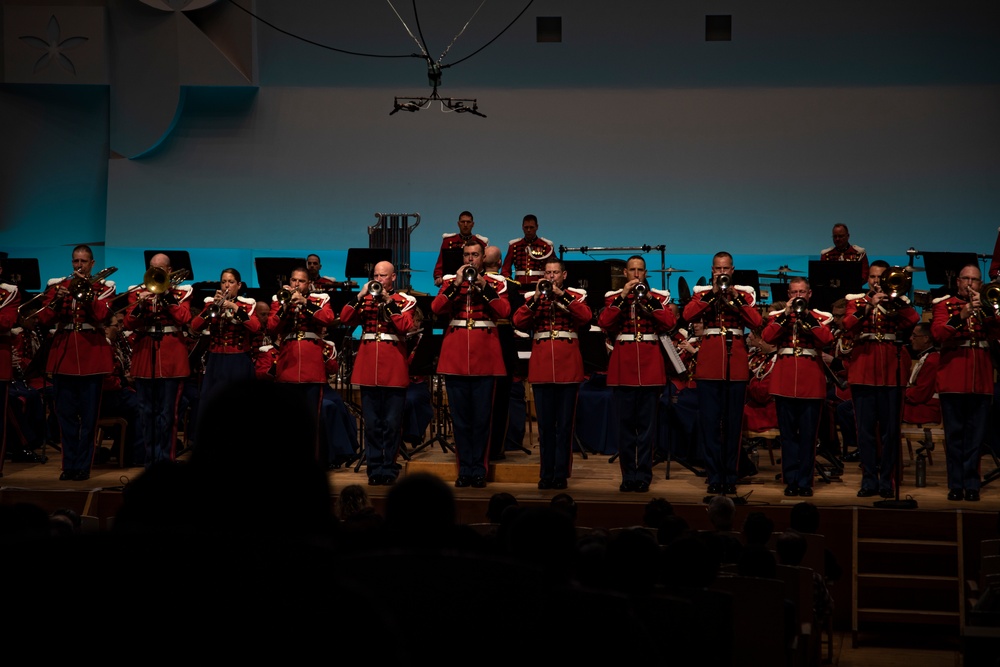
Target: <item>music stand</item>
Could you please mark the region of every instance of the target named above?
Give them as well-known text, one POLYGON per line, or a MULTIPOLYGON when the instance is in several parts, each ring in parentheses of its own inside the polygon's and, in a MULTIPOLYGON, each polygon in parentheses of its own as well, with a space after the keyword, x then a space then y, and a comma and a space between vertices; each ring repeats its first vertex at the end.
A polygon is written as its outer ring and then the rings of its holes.
POLYGON ((779 301, 788 301, 788 282, 783 282, 781 283, 770 283, 770 298, 772 304, 779 301))
POLYGON ((586 301, 593 314, 592 323, 596 321, 597 314, 604 307, 605 293, 611 290, 613 267, 609 267, 608 263, 590 260, 563 260, 567 273, 564 287, 583 289, 588 293, 586 301))
POLYGON ((195 276, 191 262, 189 252, 184 250, 144 250, 144 266, 148 268, 152 257, 157 254, 161 253, 168 256, 170 260, 170 266, 171 272, 183 270, 188 270, 186 281, 194 280, 195 276))
POLYGON ((287 284, 291 273, 297 267, 305 268, 305 258, 297 257, 255 257, 254 262, 257 278, 258 287, 265 289, 265 282, 272 284, 276 290, 287 284))
POLYGON ((7 258, 4 252, 4 258, 0 263, 3 268, 3 272, 0 276, 0 280, 16 285, 22 292, 32 290, 39 290, 41 286, 38 258, 7 258))
POLYGON ((456 275, 458 270, 464 263, 464 248, 448 248, 441 251, 442 263, 442 275, 456 275))
MULTIPOLYGON (((410 364, 410 375, 426 375, 431 377, 433 391, 432 396, 435 416, 433 421, 434 431, 433 437, 415 448, 410 454, 412 456, 436 443, 440 445, 444 453, 455 451, 445 435, 449 419, 444 404, 444 380, 436 374, 437 361, 439 357, 444 335, 432 333, 425 333, 415 351, 413 359, 410 364)), ((431 324, 424 322, 425 332, 432 330, 431 324)))
POLYGON ((748 286, 753 288, 756 296, 759 300, 760 286, 759 272, 756 270, 734 270, 732 274, 732 285, 739 285, 748 286))
POLYGON ((606 345, 607 337, 603 331, 596 331, 588 328, 580 330, 578 334, 581 354, 584 367, 584 373, 588 375, 595 373, 606 373, 609 365, 610 353, 606 345))
POLYGON ((383 261, 392 262, 392 250, 388 248, 349 248, 345 264, 345 276, 349 282, 352 277, 364 277, 366 281, 371 278, 376 264, 383 261))
POLYGON ((956 287, 956 279, 965 265, 973 265, 978 266, 977 254, 970 252, 923 252, 922 255, 926 272, 926 278, 929 285, 942 285, 947 292, 956 287))
POLYGON ((810 260, 808 271, 809 282, 812 295, 810 302, 810 307, 829 312, 834 302, 850 293, 857 293, 860 289, 859 273, 861 268, 859 261, 832 261, 810 260))

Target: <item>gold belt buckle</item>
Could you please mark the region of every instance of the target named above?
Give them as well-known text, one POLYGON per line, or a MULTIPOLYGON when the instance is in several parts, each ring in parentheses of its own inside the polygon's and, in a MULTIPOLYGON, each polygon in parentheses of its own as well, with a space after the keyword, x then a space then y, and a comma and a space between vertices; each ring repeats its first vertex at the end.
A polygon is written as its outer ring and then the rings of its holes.
POLYGON ((884 334, 881 332, 875 332, 875 339, 880 342, 884 340, 884 334))
POLYGON ((634 341, 637 342, 642 342, 643 338, 643 332, 640 330, 635 333, 634 337, 634 341))
POLYGON ((466 322, 467 329, 471 331, 474 327, 474 321, 471 317, 467 317, 466 322))
POLYGON ((793 356, 798 357, 802 356, 803 350, 803 348, 794 348, 793 352, 793 356))
POLYGON ((558 338, 558 331, 554 329, 550 329, 550 339, 554 340, 554 339, 558 338))

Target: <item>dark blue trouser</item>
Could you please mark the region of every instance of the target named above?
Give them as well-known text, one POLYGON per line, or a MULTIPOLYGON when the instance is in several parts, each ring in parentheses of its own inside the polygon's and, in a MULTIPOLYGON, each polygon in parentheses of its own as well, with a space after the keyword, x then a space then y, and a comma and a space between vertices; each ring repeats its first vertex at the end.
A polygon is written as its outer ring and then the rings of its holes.
POLYGON ((177 415, 184 378, 135 379, 139 410, 140 428, 145 449, 144 465, 148 468, 156 462, 173 460, 176 454, 175 449, 177 426, 177 415))
POLYGON ((900 444, 901 398, 902 393, 899 387, 859 385, 850 385, 857 429, 857 440, 862 468, 861 489, 892 490, 900 444))
POLYGON ((398 472, 395 463, 401 438, 403 409, 406 397, 406 388, 362 386, 360 391, 364 424, 365 453, 368 477, 383 476, 396 477, 398 472))
POLYGON ((568 384, 534 384, 532 388, 534 396, 539 433, 540 465, 540 479, 548 480, 569 478, 571 472, 572 454, 576 404, 580 383, 568 384))
POLYGON ((734 484, 737 479, 738 457, 742 439, 742 425, 746 396, 747 381, 698 380, 696 386, 699 403, 699 425, 703 444, 708 484, 734 484))
POLYGON ((102 393, 103 375, 78 376, 57 374, 53 378, 54 407, 59 425, 62 448, 63 471, 89 471, 93 462, 97 423, 102 393))
POLYGON ((948 487, 952 490, 960 489, 979 490, 982 482, 980 471, 982 446, 985 441, 991 401, 991 396, 986 394, 972 394, 943 393, 939 395, 944 429, 948 487))
POLYGON ((485 477, 487 473, 488 447, 495 381, 494 376, 471 376, 447 375, 445 380, 451 418, 453 426, 459 476, 485 477))
POLYGON ((782 474, 786 486, 803 489, 812 487, 815 458, 815 451, 820 415, 823 405, 823 399, 805 399, 774 396, 780 434, 782 474))
POLYGON ((613 386, 614 401, 618 417, 618 441, 619 461, 623 482, 651 482, 656 429, 657 405, 664 386, 639 387, 613 386))

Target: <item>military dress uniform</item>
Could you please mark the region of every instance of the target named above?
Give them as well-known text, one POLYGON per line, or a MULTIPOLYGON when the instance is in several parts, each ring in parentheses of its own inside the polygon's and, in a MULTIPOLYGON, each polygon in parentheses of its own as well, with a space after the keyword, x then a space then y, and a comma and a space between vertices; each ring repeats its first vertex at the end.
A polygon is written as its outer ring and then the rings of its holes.
POLYGON ((513 279, 521 285, 522 290, 532 285, 544 276, 545 263, 552 257, 554 250, 553 244, 550 240, 537 236, 530 241, 522 237, 510 240, 501 270, 502 275, 513 279))
POLYGON ((783 311, 769 312, 769 319, 761 334, 763 340, 777 347, 777 358, 772 374, 770 391, 774 396, 781 439, 782 457, 782 475, 786 485, 786 496, 798 495, 811 496, 815 455, 815 448, 821 412, 826 394, 826 377, 822 365, 821 350, 833 342, 833 335, 829 328, 833 316, 822 311, 810 309, 800 315, 794 312, 787 314, 783 311))
POLYGON ((869 263, 865 248, 853 244, 842 250, 834 246, 823 249, 820 254, 821 261, 850 261, 859 262, 862 283, 867 282, 869 275, 869 263))
POLYGON ((6 444, 8 403, 10 384, 14 380, 12 352, 14 335, 12 330, 17 322, 20 299, 19 289, 14 285, 0 282, 0 396, 3 400, 0 409, 0 475, 2 473, 6 452, 6 444))
POLYGON ((73 293, 60 298, 55 293, 59 287, 69 288, 74 276, 49 280, 44 305, 38 314, 39 324, 55 330, 48 352, 45 369, 53 378, 54 407, 59 427, 62 446, 62 480, 88 480, 93 459, 103 380, 113 370, 112 351, 102 328, 111 316, 110 299, 116 294, 113 281, 97 281, 93 286, 93 297, 89 300, 78 300, 73 293))
POLYGON ((744 328, 759 329, 763 321, 756 305, 756 294, 751 286, 734 285, 735 296, 730 302, 724 291, 714 292, 712 286, 698 286, 682 312, 685 322, 701 322, 704 328, 696 373, 700 434, 705 447, 707 479, 710 493, 735 493, 742 433, 743 414, 749 377, 748 352, 744 338, 744 328))
POLYGON ((677 322, 671 310, 665 307, 670 297, 667 291, 650 289, 646 299, 637 299, 634 291, 624 297, 621 289, 605 293, 605 308, 600 313, 597 324, 614 343, 608 367, 607 384, 612 388, 619 421, 619 462, 622 476, 621 491, 648 491, 651 480, 656 430, 656 419, 658 400, 667 382, 666 366, 659 336, 668 334, 677 322))
POLYGON ((446 376, 446 388, 454 430, 458 462, 457 486, 473 485, 480 488, 486 484, 491 416, 496 377, 506 374, 496 322, 511 316, 505 281, 484 273, 485 287, 481 290, 465 281, 456 286, 452 275, 444 276, 444 283, 431 305, 432 312, 438 317, 451 318, 445 330, 436 373, 446 376))
POLYGON ((899 452, 902 394, 908 380, 911 360, 908 352, 903 349, 906 333, 921 319, 906 297, 885 301, 868 311, 872 301, 868 294, 849 294, 842 324, 846 332, 852 337, 853 345, 848 374, 857 432, 857 441, 862 467, 861 496, 872 495, 877 491, 885 498, 893 495, 897 459, 899 452), (881 443, 877 442, 877 432, 881 437, 881 443))
POLYGON ((750 364, 751 376, 747 386, 746 403, 744 409, 744 428, 753 431, 763 431, 778 428, 777 413, 774 398, 771 392, 771 376, 778 358, 776 353, 764 353, 759 351, 750 355, 750 364))
MULTIPOLYGON (((329 295, 324 293, 312 293, 306 296, 306 303, 299 307, 291 305, 286 306, 274 296, 267 324, 268 333, 278 342, 274 374, 277 382, 299 385, 307 402, 317 415, 317 425, 323 425, 322 413, 324 394, 328 385, 327 360, 329 354, 323 341, 328 326, 334 323, 336 316, 331 308, 329 295)), ((328 452, 321 447, 320 429, 318 427, 314 448, 316 459, 325 466, 328 462, 328 452)))
POLYGON ((936 382, 941 408, 946 445, 947 476, 950 499, 958 500, 963 495, 970 500, 978 500, 981 483, 980 467, 981 447, 986 438, 990 404, 993 393, 994 372, 990 357, 988 339, 996 337, 1000 331, 1000 323, 992 309, 988 307, 966 319, 961 319, 960 312, 968 301, 958 295, 941 297, 933 301, 931 328, 933 337, 940 345, 940 361, 936 382))
POLYGON ((382 299, 377 301, 370 293, 344 306, 340 314, 341 324, 351 327, 361 325, 362 332, 351 376, 351 384, 360 386, 364 427, 365 453, 369 485, 392 484, 398 475, 396 460, 402 435, 402 419, 409 380, 406 334, 413 327, 413 313, 417 300, 410 295, 386 291, 382 299))
POLYGON ((261 328, 261 322, 255 315, 256 303, 254 299, 239 296, 229 300, 238 304, 238 308, 220 313, 215 309, 215 297, 205 297, 203 310, 192 318, 190 328, 193 333, 209 337, 204 374, 201 384, 200 395, 202 401, 207 400, 215 389, 226 383, 255 378, 254 361, 256 346, 261 328))
POLYGON ((903 422, 911 424, 932 424, 940 423, 942 419, 940 403, 936 388, 936 381, 940 360, 940 353, 932 346, 921 352, 918 358, 913 361, 907 386, 904 395, 903 422))
POLYGON ((540 488, 564 488, 572 470, 573 431, 577 397, 584 373, 578 330, 589 325, 593 313, 586 302, 586 291, 566 288, 560 298, 543 294, 536 303, 534 290, 525 294, 525 302, 513 315, 513 325, 519 329, 531 332, 532 338, 531 351, 528 364, 528 378, 533 390, 539 429, 540 471, 540 488))
POLYGON ((470 239, 474 239, 479 242, 484 251, 488 244, 488 238, 478 234, 472 234, 464 236, 459 233, 444 233, 439 253, 433 274, 435 281, 440 278, 443 279, 445 267, 443 266, 444 256, 444 251, 464 248, 466 242, 470 239))
POLYGON ((132 349, 131 374, 135 383, 139 407, 140 427, 145 448, 145 464, 147 468, 158 461, 175 460, 178 413, 185 380, 190 376, 189 352, 185 329, 191 320, 190 302, 191 286, 176 286, 152 299, 139 299, 146 292, 139 286, 132 286, 129 295, 129 303, 122 325, 123 329, 133 331, 135 336, 132 349))

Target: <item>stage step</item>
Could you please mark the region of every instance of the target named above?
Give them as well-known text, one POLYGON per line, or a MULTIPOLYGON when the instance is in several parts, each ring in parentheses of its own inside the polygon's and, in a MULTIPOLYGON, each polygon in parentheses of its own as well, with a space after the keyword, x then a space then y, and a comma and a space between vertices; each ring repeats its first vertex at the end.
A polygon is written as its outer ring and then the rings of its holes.
MULTIPOLYGON (((487 480, 492 483, 536 483, 539 478, 538 458, 518 453, 508 454, 506 460, 490 463, 487 480)), ((448 460, 423 459, 419 455, 408 461, 403 461, 403 474, 412 474, 416 472, 421 472, 435 475, 450 483, 454 482, 457 475, 457 463, 453 455, 448 460)))

